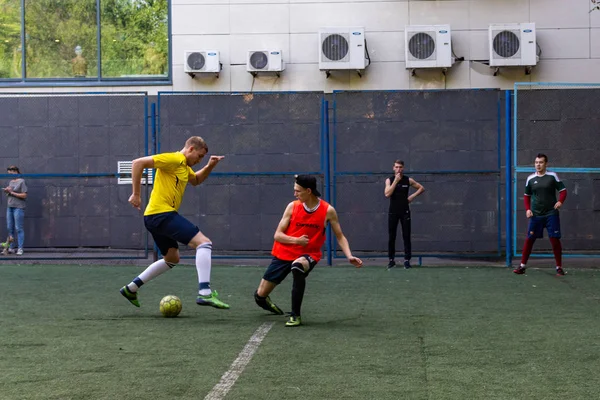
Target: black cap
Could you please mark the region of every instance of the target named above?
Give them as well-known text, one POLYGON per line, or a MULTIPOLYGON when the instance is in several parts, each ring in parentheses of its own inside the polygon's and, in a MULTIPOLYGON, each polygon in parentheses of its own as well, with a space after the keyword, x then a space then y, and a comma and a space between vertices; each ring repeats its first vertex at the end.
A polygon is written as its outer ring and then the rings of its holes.
POLYGON ((300 186, 306 189, 311 189, 312 193, 316 196, 320 197, 321 195, 319 191, 317 189, 317 182, 315 177, 308 175, 296 175, 296 183, 300 186))

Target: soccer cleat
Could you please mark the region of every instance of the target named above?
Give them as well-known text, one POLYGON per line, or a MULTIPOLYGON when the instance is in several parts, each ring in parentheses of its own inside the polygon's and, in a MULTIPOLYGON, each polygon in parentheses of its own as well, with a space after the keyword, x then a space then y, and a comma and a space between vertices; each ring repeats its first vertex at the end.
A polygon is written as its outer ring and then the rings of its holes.
POLYGON ((276 304, 272 302, 269 296, 267 296, 266 301, 269 307, 269 311, 277 315, 283 315, 284 313, 276 304))
POLYGON ((297 316, 291 315, 289 319, 285 324, 286 327, 293 327, 300 326, 301 324, 301 320, 300 316, 297 316))
POLYGON ((520 266, 516 268, 512 271, 516 274, 525 274, 526 268, 521 266, 520 266))
POLYGON ((198 295, 196 301, 198 305, 206 306, 210 306, 221 309, 228 309, 231 307, 225 303, 218 299, 218 294, 216 291, 212 291, 210 295, 198 295))
POLYGON ((120 293, 132 304, 137 307, 140 307, 140 303, 137 299, 137 293, 129 292, 131 291, 125 285, 124 287, 120 289, 120 293))
POLYGON ((396 264, 394 260, 390 260, 387 266, 387 268, 388 270, 393 268, 397 265, 396 264))
POLYGON ((258 297, 257 293, 255 293, 255 300, 256 304, 265 310, 277 315, 283 315, 284 313, 276 304, 272 302, 269 296, 265 297, 267 298, 262 298, 258 297))
POLYGON ((556 275, 559 276, 564 276, 565 274, 564 270, 560 267, 556 267, 556 275))
POLYGON ((408 269, 412 268, 410 264, 410 261, 409 260, 405 260, 404 263, 404 268, 407 269, 408 269))

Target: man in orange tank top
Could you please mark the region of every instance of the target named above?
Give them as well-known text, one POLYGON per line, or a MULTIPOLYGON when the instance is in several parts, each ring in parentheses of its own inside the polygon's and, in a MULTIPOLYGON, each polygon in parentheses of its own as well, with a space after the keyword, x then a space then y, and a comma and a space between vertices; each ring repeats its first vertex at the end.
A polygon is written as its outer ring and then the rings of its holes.
POLYGON ((350 263, 358 268, 362 267, 362 261, 352 255, 348 241, 342 232, 337 213, 333 207, 320 198, 315 177, 307 175, 297 175, 294 187, 294 195, 298 200, 289 203, 277 228, 274 237, 274 243, 272 251, 273 259, 266 271, 254 296, 257 304, 262 308, 275 314, 282 315, 283 311, 274 303, 270 300, 269 295, 277 285, 281 283, 290 272, 293 276, 292 295, 292 312, 286 326, 294 327, 301 324, 300 312, 305 288, 305 279, 321 258, 322 254, 321 249, 325 241, 326 224, 329 223, 344 254, 350 263))

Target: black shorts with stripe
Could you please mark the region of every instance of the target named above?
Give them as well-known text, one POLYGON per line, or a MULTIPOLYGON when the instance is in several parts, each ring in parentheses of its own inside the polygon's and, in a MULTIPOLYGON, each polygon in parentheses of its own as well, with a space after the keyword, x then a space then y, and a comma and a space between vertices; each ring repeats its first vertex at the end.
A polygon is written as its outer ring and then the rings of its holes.
MULTIPOLYGON (((292 263, 295 261, 287 261, 276 258, 278 257, 273 257, 271 263, 264 274, 263 279, 276 284, 280 284, 287 276, 291 272, 292 268, 292 263)), ((303 257, 309 262, 309 269, 305 272, 305 276, 308 276, 317 263, 311 256, 305 254, 299 257, 303 257)))

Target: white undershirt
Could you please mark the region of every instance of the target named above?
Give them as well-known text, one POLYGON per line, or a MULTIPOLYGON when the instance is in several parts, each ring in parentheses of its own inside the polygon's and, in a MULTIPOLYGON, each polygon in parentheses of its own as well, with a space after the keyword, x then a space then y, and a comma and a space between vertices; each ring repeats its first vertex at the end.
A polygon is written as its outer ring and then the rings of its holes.
POLYGON ((315 211, 319 208, 321 201, 319 200, 316 206, 312 208, 313 209, 307 207, 306 203, 303 203, 304 209, 309 213, 311 213, 315 211))

